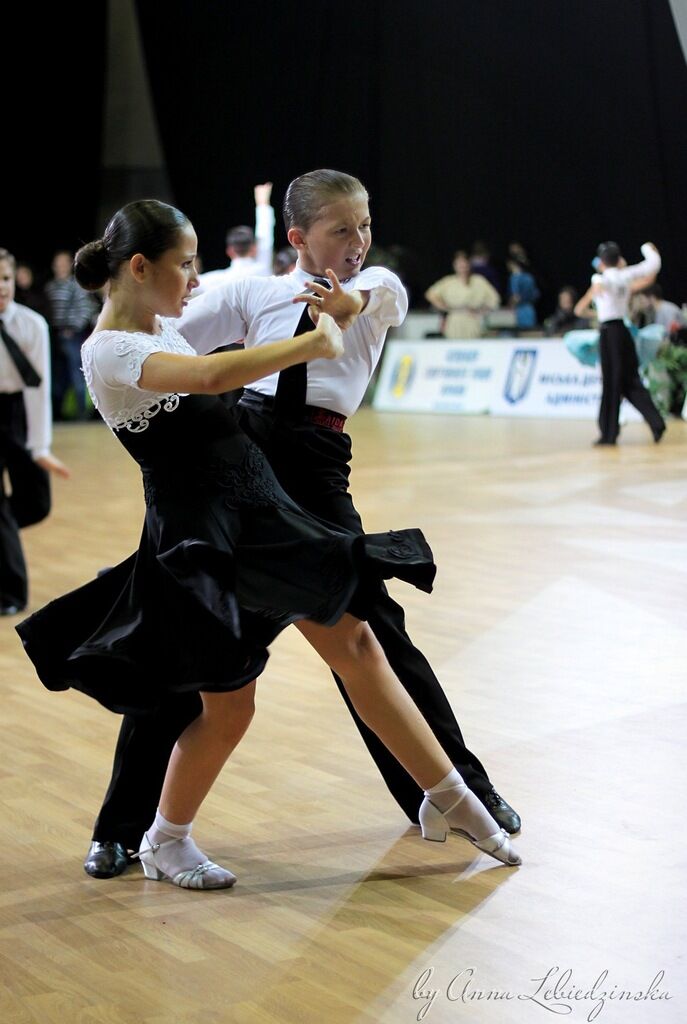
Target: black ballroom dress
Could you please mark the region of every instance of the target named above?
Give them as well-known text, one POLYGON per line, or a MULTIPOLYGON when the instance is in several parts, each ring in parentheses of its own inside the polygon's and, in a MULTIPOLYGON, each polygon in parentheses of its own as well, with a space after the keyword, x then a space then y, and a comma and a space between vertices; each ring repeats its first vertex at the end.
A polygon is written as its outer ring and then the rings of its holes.
POLYGON ((382 579, 396 577, 430 593, 436 570, 431 551, 419 529, 358 536, 310 515, 293 502, 279 484, 260 449, 238 427, 234 415, 218 397, 157 395, 134 389, 145 357, 153 351, 194 352, 167 321, 159 336, 99 331, 84 345, 84 371, 96 405, 112 408, 122 390, 122 409, 104 418, 142 471, 146 511, 139 549, 124 561, 35 612, 16 627, 42 682, 50 690, 78 689, 116 713, 144 713, 158 708, 170 692, 235 690, 257 677, 265 667, 270 642, 289 624, 304 618, 331 626, 347 611, 363 620, 382 579), (133 392, 138 400, 137 411, 127 420, 126 398, 133 392), (122 372, 108 377, 99 366, 122 365, 122 372))

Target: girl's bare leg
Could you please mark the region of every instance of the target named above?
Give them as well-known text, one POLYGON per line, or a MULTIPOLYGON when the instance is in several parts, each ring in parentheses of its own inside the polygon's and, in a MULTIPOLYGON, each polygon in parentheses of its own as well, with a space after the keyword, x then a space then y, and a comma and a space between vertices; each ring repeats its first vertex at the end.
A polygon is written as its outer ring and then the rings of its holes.
POLYGON ((310 621, 300 621, 296 625, 309 642, 326 662, 343 680, 348 694, 359 716, 382 741, 423 789, 431 789, 450 772, 453 765, 414 703, 393 672, 379 643, 366 623, 346 613, 334 627, 325 627, 310 621))
POLYGON ((255 680, 238 690, 221 693, 202 692, 203 711, 181 734, 172 752, 164 782, 159 807, 161 812, 168 821, 179 823, 191 822, 229 756, 243 737, 254 715, 255 680))
POLYGON ((200 716, 185 729, 175 746, 170 759, 155 820, 143 838, 140 855, 146 875, 157 880, 169 880, 182 887, 209 889, 230 887, 236 880, 233 873, 210 861, 196 845, 191 836, 192 823, 197 811, 226 761, 245 733, 253 716, 255 685, 255 681, 238 690, 224 693, 202 692, 203 710, 200 716))
POLYGON ((425 798, 419 812, 423 836, 428 839, 444 840, 449 830, 455 830, 501 862, 512 865, 520 863, 520 858, 510 846, 508 839, 484 806, 465 784, 414 703, 393 672, 375 636, 366 624, 347 614, 333 627, 325 627, 306 620, 297 623, 298 628, 331 668, 340 676, 358 714, 425 791, 425 798))

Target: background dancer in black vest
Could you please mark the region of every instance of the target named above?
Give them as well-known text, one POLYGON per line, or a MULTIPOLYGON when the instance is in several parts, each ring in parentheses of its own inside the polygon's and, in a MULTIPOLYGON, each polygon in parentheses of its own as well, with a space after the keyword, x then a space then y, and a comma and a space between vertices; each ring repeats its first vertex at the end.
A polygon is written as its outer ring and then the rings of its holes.
MULTIPOLYGON (((199 353, 242 339, 248 349, 306 330, 311 320, 301 313, 299 303, 331 314, 344 331, 344 353, 334 373, 319 360, 307 371, 293 370, 256 381, 244 393, 239 406, 240 426, 263 448, 282 486, 302 507, 331 522, 361 534, 362 526, 348 489, 351 442, 343 430, 346 417, 357 410, 380 357, 388 327, 401 323, 407 311, 407 296, 398 276, 381 266, 362 270, 371 239, 368 194, 358 179, 337 171, 322 170, 303 175, 291 183, 283 205, 289 242, 298 253, 298 266, 293 273, 273 278, 250 278, 221 286, 192 300, 179 323, 179 330, 199 353)), ((157 718, 125 718, 119 738, 111 782, 97 822, 84 869, 95 877, 109 877, 126 868, 126 849, 135 849, 155 807, 169 751, 180 728, 200 710, 191 697, 168 704, 157 718)), ((406 634, 403 609, 385 593, 367 619, 394 670, 464 780, 502 827, 512 834, 520 829, 520 817, 494 789, 480 760, 467 748, 450 705, 428 662, 406 634)), ((417 822, 423 792, 355 713, 338 678, 336 682, 389 789, 412 822, 417 822)))

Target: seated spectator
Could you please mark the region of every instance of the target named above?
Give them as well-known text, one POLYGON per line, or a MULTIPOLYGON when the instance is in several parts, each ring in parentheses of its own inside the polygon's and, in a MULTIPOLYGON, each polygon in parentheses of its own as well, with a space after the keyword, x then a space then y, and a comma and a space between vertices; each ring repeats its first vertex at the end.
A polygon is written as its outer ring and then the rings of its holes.
POLYGON ((576 289, 567 284, 559 291, 557 308, 551 316, 545 320, 544 326, 547 334, 553 336, 561 336, 570 330, 583 329, 589 327, 589 321, 576 315, 574 308, 579 297, 576 289))
POLYGON ((664 299, 661 286, 657 284, 652 284, 636 294, 634 301, 634 310, 645 315, 645 323, 639 326, 643 326, 647 323, 656 323, 665 328, 668 334, 685 325, 687 321, 679 305, 664 299))
POLYGON ((508 304, 515 311, 516 319, 516 324, 519 329, 531 329, 537 326, 537 316, 534 304, 539 297, 540 293, 534 278, 521 258, 510 255, 508 261, 509 278, 508 289, 508 304))
POLYGON ((491 262, 491 253, 484 241, 475 241, 472 247, 470 258, 470 262, 473 273, 479 274, 485 278, 500 295, 502 295, 502 283, 501 276, 491 262))
POLYGON ((462 250, 455 253, 453 264, 454 273, 438 280, 425 292, 425 298, 433 307, 446 314, 442 328, 444 338, 467 339, 481 337, 483 318, 486 313, 499 307, 500 299, 498 293, 484 277, 476 273, 472 273, 470 262, 466 252, 462 250))

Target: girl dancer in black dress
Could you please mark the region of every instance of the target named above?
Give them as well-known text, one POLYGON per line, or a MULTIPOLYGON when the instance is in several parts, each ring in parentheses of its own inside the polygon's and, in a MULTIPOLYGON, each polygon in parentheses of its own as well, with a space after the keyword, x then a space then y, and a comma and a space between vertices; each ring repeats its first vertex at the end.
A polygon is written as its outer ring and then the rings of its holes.
POLYGON ((200 690, 204 711, 180 736, 169 763, 156 819, 144 837, 139 854, 147 877, 199 889, 231 887, 236 876, 206 858, 190 836, 192 820, 227 758, 243 735, 252 715, 254 681, 267 661, 267 645, 292 622, 341 678, 358 713, 427 792, 420 815, 424 838, 443 840, 452 829, 506 865, 520 862, 506 835, 466 786, 396 677, 363 618, 380 579, 397 576, 429 592, 435 569, 420 530, 360 536, 335 528, 302 511, 280 487, 260 450, 241 432, 217 395, 296 363, 342 354, 340 329, 323 313, 314 331, 250 351, 197 356, 166 318, 179 317, 197 283, 195 231, 182 212, 150 199, 127 205, 114 216, 102 238, 78 252, 74 271, 82 287, 96 289, 109 281, 109 295, 94 332, 83 346, 84 371, 94 402, 113 432, 141 467, 147 511, 140 545, 134 556, 82 587, 47 605, 16 627, 43 683, 51 689, 77 688, 118 713, 144 712, 157 706, 170 691, 200 690))

